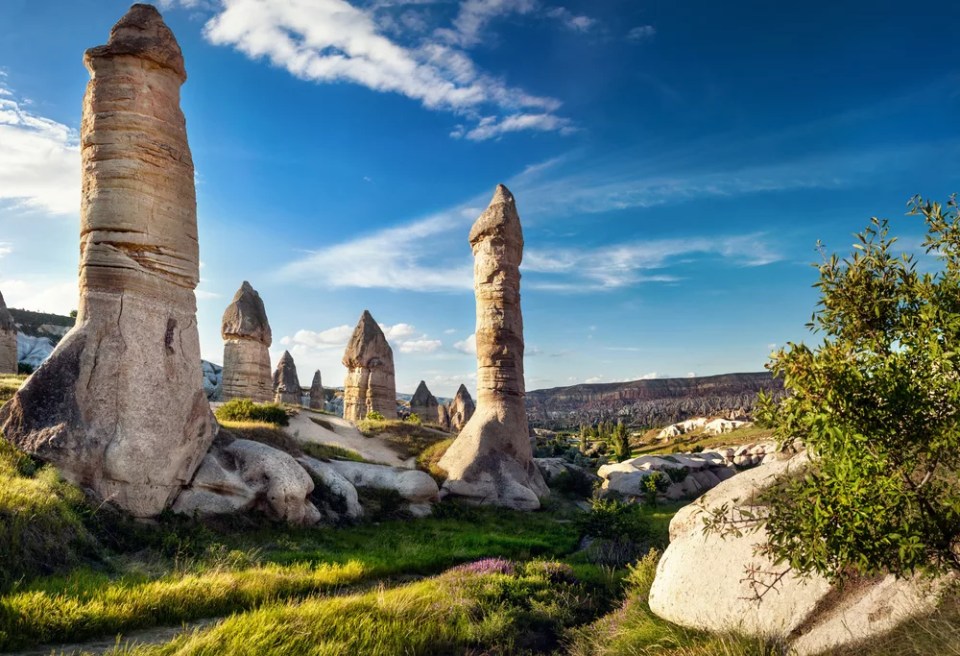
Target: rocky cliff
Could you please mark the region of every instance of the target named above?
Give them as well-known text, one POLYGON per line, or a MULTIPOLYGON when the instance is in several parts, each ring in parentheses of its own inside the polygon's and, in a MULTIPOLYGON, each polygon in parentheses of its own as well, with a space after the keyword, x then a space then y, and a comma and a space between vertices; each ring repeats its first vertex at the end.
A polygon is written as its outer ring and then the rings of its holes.
POLYGON ((659 427, 695 416, 712 416, 740 410, 750 412, 753 408, 758 392, 762 390, 772 391, 778 395, 782 393, 782 383, 766 372, 728 374, 704 377, 641 380, 618 383, 586 384, 526 392, 526 412, 533 427, 570 428, 621 417, 633 427, 659 427))

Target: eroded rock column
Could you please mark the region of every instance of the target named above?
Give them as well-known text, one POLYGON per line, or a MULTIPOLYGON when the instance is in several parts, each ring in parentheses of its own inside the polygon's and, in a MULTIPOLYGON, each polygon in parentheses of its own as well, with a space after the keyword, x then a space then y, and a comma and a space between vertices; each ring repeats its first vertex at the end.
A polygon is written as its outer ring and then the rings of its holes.
POLYGON ((425 381, 420 382, 410 402, 410 411, 418 416, 422 422, 428 422, 432 423, 438 421, 438 408, 439 404, 437 400, 427 387, 425 381))
POLYGON ((472 417, 476 409, 476 405, 465 385, 461 384, 454 398, 451 402, 448 415, 448 420, 451 430, 455 432, 461 431, 466 425, 472 417))
POLYGON ((314 375, 309 394, 309 407, 312 409, 321 410, 325 410, 325 392, 322 383, 322 379, 320 370, 317 370, 314 375))
POLYGON ((273 376, 274 399, 276 403, 282 403, 300 405, 302 400, 302 392, 295 363, 289 351, 284 351, 279 361, 273 376))
POLYGON ((469 238, 475 260, 474 275, 477 314, 476 335, 478 370, 477 388, 478 392, 477 409, 438 465, 449 473, 444 486, 448 493, 467 498, 478 503, 498 505, 524 510, 534 510, 540 507, 539 498, 549 493, 543 478, 533 461, 524 402, 525 391, 523 361, 523 324, 520 303, 520 267, 523 247, 523 236, 514 198, 506 187, 499 185, 489 206, 473 225, 469 238))
POLYGON ((57 466, 66 477, 139 518, 158 515, 190 480, 217 431, 203 389, 194 291, 199 277, 194 171, 179 99, 186 73, 180 48, 155 7, 137 4, 112 28, 107 45, 88 49, 83 61, 91 76, 83 103, 81 130, 82 165, 80 299, 76 326, 0 414, 0 425, 7 438, 21 448, 57 466))
POLYGON ((245 398, 258 402, 268 402, 274 399, 269 350, 273 338, 263 303, 258 293, 248 282, 244 281, 223 314, 221 332, 224 342, 224 361, 222 375, 222 399, 245 398))
POLYGON ((2 294, 0 294, 0 374, 4 374, 17 373, 18 369, 17 344, 17 328, 15 323, 5 304, 2 294))
POLYGON ((387 419, 397 419, 395 374, 392 349, 388 343, 380 327, 369 312, 365 309, 345 350, 342 363, 348 370, 344 385, 344 418, 355 422, 366 418, 370 412, 379 412, 387 419))

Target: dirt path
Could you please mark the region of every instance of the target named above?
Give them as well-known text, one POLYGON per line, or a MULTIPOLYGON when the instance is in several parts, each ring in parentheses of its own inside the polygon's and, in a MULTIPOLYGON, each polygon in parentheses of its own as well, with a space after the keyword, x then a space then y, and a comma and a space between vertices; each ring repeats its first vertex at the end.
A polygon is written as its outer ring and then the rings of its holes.
POLYGON ((301 408, 297 416, 291 418, 288 426, 284 428, 285 432, 298 441, 337 446, 355 451, 368 461, 398 467, 412 467, 411 460, 404 460, 400 454, 383 440, 377 437, 366 437, 350 422, 339 417, 315 412, 301 408))

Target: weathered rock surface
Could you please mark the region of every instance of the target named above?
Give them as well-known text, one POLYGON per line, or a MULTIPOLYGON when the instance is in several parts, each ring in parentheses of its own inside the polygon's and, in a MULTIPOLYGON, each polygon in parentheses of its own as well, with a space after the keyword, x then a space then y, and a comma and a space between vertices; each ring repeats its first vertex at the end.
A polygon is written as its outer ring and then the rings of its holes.
POLYGON ((344 517, 351 519, 357 519, 363 515, 363 509, 359 502, 359 498, 355 486, 329 462, 324 462, 308 456, 303 456, 297 460, 309 474, 322 484, 339 502, 332 499, 325 499, 332 519, 337 519, 344 517))
POLYGON ((801 454, 787 460, 778 460, 748 471, 718 485, 675 515, 670 525, 671 542, 660 561, 649 597, 650 607, 658 616, 683 626, 718 632, 737 632, 787 640, 796 654, 802 656, 829 650, 881 633, 913 615, 933 610, 939 585, 917 579, 896 580, 892 577, 860 582, 837 589, 821 577, 800 578, 789 572, 758 602, 753 598, 787 566, 776 565, 756 550, 766 540, 766 531, 742 531, 740 536, 712 532, 704 533, 702 519, 712 509, 728 504, 734 514, 747 505, 755 494, 773 483, 778 476, 800 470, 807 460, 801 454), (764 584, 753 588, 748 571, 754 567, 758 573, 753 580, 764 584))
POLYGON ((448 407, 444 404, 439 404, 438 407, 437 420, 440 427, 447 431, 452 431, 451 425, 450 414, 448 407))
POLYGON ((469 239, 474 256, 474 279, 477 314, 476 337, 478 368, 478 408, 438 464, 449 474, 444 486, 447 493, 485 504, 499 505, 522 510, 533 510, 540 507, 540 498, 550 493, 533 459, 527 419, 524 406, 523 326, 520 302, 520 267, 524 240, 513 196, 503 185, 499 185, 488 208, 480 216, 472 228, 469 239))
POLYGON ((275 395, 274 400, 278 403, 300 405, 302 400, 302 392, 295 363, 289 351, 284 351, 273 374, 272 383, 275 395))
POLYGON ((180 48, 156 9, 148 5, 134 5, 112 29, 108 44, 88 50, 83 60, 91 76, 84 99, 81 132, 82 165, 80 299, 76 326, 12 400, 0 412, 0 425, 8 441, 57 466, 64 476, 140 518, 159 514, 192 478, 217 431, 202 386, 195 294, 199 273, 194 171, 178 96, 186 75, 180 48))
POLYGON ((365 419, 370 412, 379 412, 387 419, 397 419, 397 401, 393 352, 380 327, 369 312, 365 309, 348 343, 342 362, 348 371, 344 385, 344 418, 355 422, 365 419))
POLYGON ((322 383, 322 379, 320 370, 316 370, 313 379, 309 393, 309 405, 310 409, 325 410, 325 392, 322 383))
POLYGON ((179 495, 173 507, 174 512, 201 516, 227 514, 250 510, 259 510, 274 518, 301 525, 313 525, 322 519, 319 511, 307 498, 314 489, 313 480, 301 465, 290 455, 273 447, 249 440, 237 439, 223 446, 217 446, 206 455, 190 486, 179 495))
POLYGON ((547 483, 551 483, 559 476, 565 473, 574 473, 584 475, 591 479, 599 482, 600 478, 584 468, 570 462, 561 457, 547 457, 545 458, 534 458, 534 461, 539 469, 544 479, 547 483))
POLYGON ((476 405, 465 385, 461 384, 454 398, 451 402, 448 410, 450 429, 455 432, 460 432, 467 424, 476 410, 476 405))
POLYGON ((420 382, 410 402, 410 409, 411 413, 415 414, 424 422, 433 422, 439 419, 438 409, 439 404, 436 398, 431 393, 427 387, 425 381, 420 382))
POLYGON ((423 471, 382 465, 341 460, 331 460, 329 464, 353 485, 359 488, 370 488, 395 491, 405 500, 412 503, 428 503, 438 500, 439 488, 433 478, 423 471))
POLYGON ((258 402, 268 402, 274 399, 269 352, 268 348, 272 343, 272 334, 261 297, 248 281, 244 281, 222 316, 221 334, 224 341, 224 362, 222 378, 222 399, 245 398, 258 402))
POLYGON ((1 292, 0 294, 0 374, 13 373, 17 373, 18 369, 18 354, 17 327, 12 316, 7 309, 1 292))

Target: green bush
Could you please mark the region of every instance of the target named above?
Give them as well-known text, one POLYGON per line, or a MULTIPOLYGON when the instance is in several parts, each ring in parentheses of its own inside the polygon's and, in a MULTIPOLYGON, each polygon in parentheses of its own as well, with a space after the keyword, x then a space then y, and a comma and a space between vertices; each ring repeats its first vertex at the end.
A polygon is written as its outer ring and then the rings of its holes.
POLYGON ((589 497, 593 494, 595 486, 595 480, 584 471, 577 469, 566 469, 553 478, 550 482, 550 487, 562 494, 569 496, 582 498, 589 497))
POLYGON ((378 411, 372 410, 367 413, 366 420, 371 421, 385 421, 384 415, 378 411))
POLYGON ((225 421, 235 421, 265 422, 281 426, 288 426, 289 420, 286 410, 278 403, 255 403, 248 399, 232 399, 217 408, 215 415, 218 420, 225 421))
POLYGON ((419 415, 415 413, 411 413, 406 417, 404 421, 411 424, 418 425, 422 425, 422 421, 419 415))

